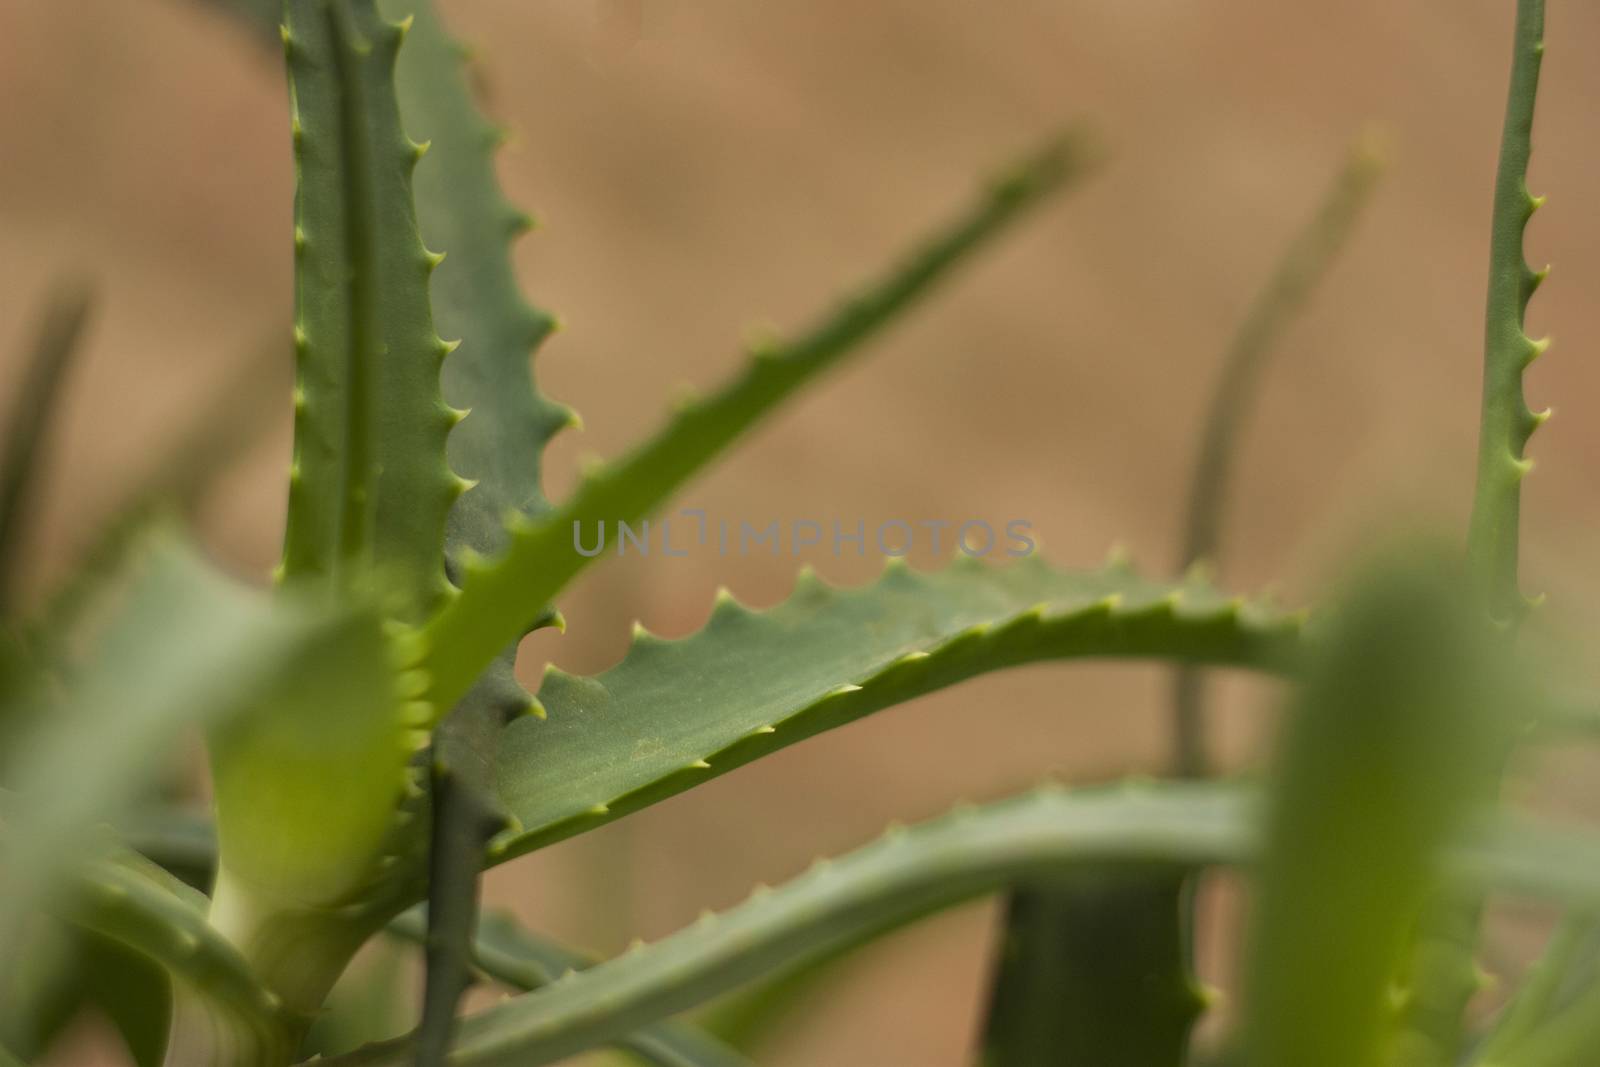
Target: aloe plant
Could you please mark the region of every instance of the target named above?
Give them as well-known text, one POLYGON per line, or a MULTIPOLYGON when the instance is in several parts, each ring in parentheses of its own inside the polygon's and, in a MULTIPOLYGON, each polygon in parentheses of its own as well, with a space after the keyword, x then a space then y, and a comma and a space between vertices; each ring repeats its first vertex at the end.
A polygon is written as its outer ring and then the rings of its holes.
MULTIPOLYGON (((983 893, 1013 893, 980 1059, 994 1067, 1063 1064, 1175 1067, 1191 1060, 1190 1027, 1207 1002, 1190 976, 1188 881, 1218 865, 1244 870, 1257 898, 1241 947, 1248 974, 1234 1044, 1246 1063, 1373 1067, 1467 1060, 1489 1067, 1583 1064, 1600 1058, 1593 912, 1600 903, 1600 834, 1550 825, 1498 801, 1497 781, 1519 738, 1597 725, 1529 667, 1516 578, 1519 486, 1537 416, 1522 401, 1522 370, 1546 346, 1525 336, 1522 314, 1542 275, 1525 266, 1526 172, 1543 34, 1543 0, 1518 0, 1512 83, 1494 207, 1478 492, 1465 553, 1436 540, 1371 552, 1324 612, 1292 612, 1218 591, 1204 565, 1170 581, 1142 576, 1118 555, 1099 568, 1063 571, 1032 555, 1001 568, 962 557, 932 573, 892 562, 876 582, 840 590, 803 571, 785 603, 757 612, 722 594, 702 631, 673 641, 639 630, 621 663, 592 678, 551 670, 530 694, 512 672, 519 638, 563 620, 555 605, 594 556, 578 549, 574 529, 646 519, 764 417, 874 338, 1018 221, 1093 169, 1094 139, 1071 129, 1005 170, 894 268, 792 339, 760 343, 720 389, 677 405, 660 429, 555 502, 540 487, 543 447, 577 416, 536 390, 529 359, 555 322, 520 295, 508 249, 532 221, 505 200, 494 179, 495 127, 476 110, 463 56, 426 0, 287 0, 281 25, 295 171, 295 436, 282 560, 269 589, 222 576, 151 502, 179 491, 158 481, 41 607, 11 596, 33 471, 84 304, 67 296, 49 318, 13 416, 0 488, 4 870, 0 870, 0 1063, 34 1060, 85 1004, 111 1020, 138 1065, 285 1067, 329 1050, 335 1064, 534 1065, 612 1045, 643 1063, 700 1067, 750 1062, 698 1009, 721 995, 827 963, 886 931, 983 893), (477 908, 482 870, 600 826, 825 730, 985 673, 1022 664, 1099 657, 1143 658, 1176 667, 1177 781, 1073 788, 1053 783, 905 828, 653 943, 598 961, 477 908), (1281 679, 1287 691, 1279 753, 1263 783, 1207 779, 1196 669, 1235 667, 1281 679), (1486 1019, 1464 1013, 1481 895, 1493 889, 1553 899, 1573 915, 1506 1010, 1486 1019), (427 978, 414 1030, 371 1022, 361 1049, 332 1049, 314 1024, 357 952, 377 937, 420 949, 427 978), (202 734, 214 790, 204 820, 145 805, 190 730, 202 734), (481 981, 512 993, 494 1007, 462 1015, 462 991, 481 981)), ((1198 469, 1185 564, 1212 559, 1230 448, 1268 348, 1327 262, 1370 184, 1371 160, 1360 154, 1261 298, 1226 364, 1198 469)))

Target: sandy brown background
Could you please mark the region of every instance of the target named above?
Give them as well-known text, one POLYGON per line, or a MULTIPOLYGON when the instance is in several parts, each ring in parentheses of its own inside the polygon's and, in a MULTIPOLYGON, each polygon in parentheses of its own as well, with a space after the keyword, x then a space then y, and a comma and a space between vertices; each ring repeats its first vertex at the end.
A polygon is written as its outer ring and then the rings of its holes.
MULTIPOLYGON (((1118 539, 1153 570, 1171 567, 1191 444, 1218 353, 1281 245, 1316 203, 1350 140, 1372 120, 1385 126, 1394 164, 1369 216, 1270 375, 1230 513, 1225 580, 1250 590, 1276 579, 1288 600, 1303 599, 1374 522, 1420 512, 1462 526, 1471 484, 1489 195, 1509 48, 1512 0, 1350 0, 1344 4, 1087 0, 524 0, 441 0, 447 16, 479 51, 493 112, 517 134, 500 167, 511 197, 547 222, 516 254, 529 295, 567 321, 536 363, 545 391, 581 409, 589 428, 551 449, 549 487, 563 493, 583 452, 611 455, 658 423, 677 384, 711 385, 735 365, 739 337, 755 322, 796 325, 962 201, 979 175, 1072 118, 1092 119, 1112 150, 1106 170, 976 265, 865 357, 803 397, 682 498, 732 519, 1030 518, 1055 563, 1090 566, 1118 539)), ((289 321, 291 176, 282 82, 275 56, 195 0, 0 0, 0 350, 10 381, 32 312, 50 279, 71 268, 91 272, 103 295, 55 447, 34 545, 42 587, 193 406, 207 403, 289 321)), ((1050 773, 1084 779, 1161 766, 1164 680, 1151 668, 1068 665, 990 677, 806 744, 613 827, 495 874, 491 893, 535 923, 603 950, 662 933, 901 819, 1004 792, 1050 773)), ((1553 586, 1552 611, 1589 624, 1600 583, 1599 417, 1600 157, 1594 102, 1600 95, 1600 10, 1579 0, 1553 0, 1533 186, 1551 199, 1530 230, 1530 258, 1556 267, 1531 317, 1556 343, 1529 378, 1529 400, 1559 412, 1535 440, 1525 508, 1528 587, 1553 586)), ((975 1023, 991 909, 974 906, 884 941, 787 1033, 770 1063, 928 1067, 963 1064, 975 1023)), ((786 594, 793 562, 704 556, 599 567, 565 599, 570 634, 530 639, 522 668, 600 669, 620 656, 633 618, 672 635, 699 625, 719 581, 758 605, 786 594)), ((287 448, 287 362, 269 396, 285 416, 205 506, 205 540, 238 572, 262 575, 277 554, 287 448)), ((1232 760, 1260 750, 1262 691, 1236 684, 1218 726, 1232 760)), ((860 581, 872 567, 815 557, 825 577, 860 581)))

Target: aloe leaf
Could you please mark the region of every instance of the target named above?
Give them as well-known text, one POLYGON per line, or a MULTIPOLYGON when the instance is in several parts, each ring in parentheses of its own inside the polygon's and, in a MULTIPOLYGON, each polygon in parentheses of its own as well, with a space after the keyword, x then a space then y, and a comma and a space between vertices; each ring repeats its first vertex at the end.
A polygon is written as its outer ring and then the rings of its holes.
POLYGON ((1299 618, 1231 600, 1197 582, 1175 585, 1143 580, 1121 561, 1095 572, 1060 572, 1033 556, 1001 569, 968 560, 931 574, 893 563, 878 582, 853 590, 833 589, 806 571, 789 600, 766 612, 749 610, 721 595, 705 629, 673 642, 640 631, 626 657, 610 670, 589 679, 550 669, 538 695, 549 717, 520 719, 508 727, 500 749, 499 790, 520 828, 493 843, 490 860, 499 861, 598 826, 812 735, 987 671, 1048 659, 1149 656, 1277 670, 1290 666, 1299 643, 1299 618))
POLYGON ((167 1063, 229 1062, 248 1065, 281 1062, 291 1056, 307 1020, 299 1017, 262 983, 237 948, 206 920, 206 899, 131 856, 95 862, 80 874, 58 908, 64 917, 135 952, 165 969, 180 989, 180 1016, 185 1002, 202 1003, 210 1024, 203 1049, 184 1045, 189 1028, 174 1026, 172 1047, 167 1050, 167 1063))
POLYGON ((31 907, 48 896, 78 854, 96 850, 89 827, 108 817, 165 766, 164 759, 185 727, 220 722, 239 714, 286 676, 297 673, 306 653, 349 624, 345 616, 296 599, 273 600, 224 578, 174 540, 153 531, 129 561, 134 570, 61 707, 6 752, 7 783, 16 793, 7 816, 7 863, 0 872, 0 961, 13 958, 6 946, 31 907))
MULTIPOLYGON (((1483 386, 1475 494, 1468 534, 1469 560, 1483 610, 1509 626, 1507 637, 1513 637, 1526 608, 1518 577, 1521 481, 1534 466, 1523 454, 1529 438, 1551 413, 1530 411, 1524 399, 1523 374, 1549 342, 1532 340, 1525 332, 1525 311, 1546 273, 1528 268, 1523 245, 1526 225, 1543 200, 1531 195, 1527 183, 1536 99, 1544 49, 1545 0, 1517 0, 1507 103, 1493 198, 1485 327, 1483 386)), ((1474 953, 1481 921, 1481 900, 1438 900, 1421 923, 1416 952, 1417 963, 1408 995, 1405 1053, 1422 1067, 1443 1067, 1458 1060, 1463 1039, 1463 1018, 1469 1001, 1480 987, 1474 953)))
MULTIPOLYGON (((447 570, 456 575, 462 549, 487 556, 504 548, 506 515, 533 516, 550 510, 540 488, 542 451, 551 437, 573 419, 571 412, 536 392, 529 357, 554 326, 551 317, 531 307, 521 295, 510 255, 512 242, 532 221, 506 201, 495 174, 494 154, 500 133, 477 112, 462 50, 449 36, 427 0, 388 0, 383 9, 392 17, 414 19, 396 71, 401 108, 409 133, 432 145, 414 175, 418 215, 425 241, 447 254, 432 279, 433 308, 439 328, 462 342, 442 367, 446 401, 469 414, 449 436, 450 468, 473 483, 450 510, 446 540, 447 570)), ((468 979, 471 937, 477 920, 479 856, 488 839, 506 824, 493 784, 494 755, 503 723, 532 707, 532 698, 515 679, 516 640, 511 641, 445 718, 434 735, 431 805, 428 960, 418 1064, 442 1063, 458 1001, 468 979)))
POLYGON ((1175 1067, 1184 1063, 1190 1030, 1206 1005, 1206 996, 1193 977, 1185 948, 1187 937, 1182 906, 1184 880, 1178 873, 1116 871, 1042 880, 1015 888, 1008 898, 983 1038, 984 1067, 1049 1067, 1123 1062, 1148 1067, 1175 1067))
POLYGON ((75 354, 90 308, 89 289, 78 283, 62 283, 48 297, 18 392, 11 400, 0 467, 0 615, 13 614, 17 573, 23 557, 18 547, 31 487, 39 471, 41 447, 58 401, 63 380, 75 354))
POLYGON ((1466 576, 1426 555, 1397 557, 1369 570, 1333 616, 1332 631, 1311 663, 1285 723, 1256 888, 1247 984, 1248 1061, 1261 1067, 1374 1067, 1385 1062, 1399 1021, 1392 1005, 1424 899, 1441 883, 1444 846, 1492 796, 1494 754, 1507 738, 1499 708, 1516 705, 1499 645, 1466 594, 1466 576))
MULTIPOLYGON (((596 960, 523 930, 510 916, 490 914, 481 921, 471 942, 471 960, 478 971, 495 982, 525 992, 550 986, 569 972, 585 970, 597 964, 596 960)), ((698 1027, 671 1021, 660 1021, 618 1040, 617 1046, 652 1067, 750 1067, 742 1056, 698 1027)), ((390 923, 389 932, 413 942, 423 942, 428 935, 418 913, 409 912, 390 923)))
POLYGON ((1524 608, 1517 581, 1521 482, 1532 466, 1523 454, 1528 439, 1549 413, 1532 413, 1524 400, 1523 373, 1549 343, 1528 338, 1524 325, 1526 306, 1547 272, 1535 272, 1526 264, 1523 244, 1525 227, 1544 199, 1530 195, 1527 180, 1536 97, 1544 49, 1545 0, 1518 0, 1509 89, 1493 201, 1488 292, 1486 304, 1484 374, 1476 490, 1469 534, 1469 548, 1480 589, 1491 611, 1501 619, 1516 619, 1524 608))
MULTIPOLYGON (((881 840, 833 861, 819 861, 809 872, 777 889, 759 888, 748 901, 669 936, 464 1020, 451 1059, 453 1067, 549 1063, 616 1039, 763 976, 826 956, 896 926, 1019 880, 1069 868, 1092 869, 1133 865, 1176 869, 1202 863, 1237 862, 1249 854, 1253 833, 1248 800, 1235 789, 1212 784, 1108 789, 1069 794, 1055 787, 981 808, 966 808, 910 829, 895 829, 881 840)), ((332 1061, 330 1067, 404 1063, 409 1049, 404 1041, 378 1046, 332 1061)))
POLYGON ((260 692, 246 712, 212 730, 209 739, 220 857, 211 920, 235 942, 272 987, 300 1012, 314 1011, 359 944, 385 919, 382 902, 399 859, 410 854, 410 761, 427 734, 409 721, 405 694, 420 688, 411 675, 396 670, 397 653, 373 615, 354 614, 324 631, 316 645, 299 650, 293 673, 260 692))
POLYGON ((254 897, 310 907, 334 905, 359 886, 392 824, 394 812, 405 790, 407 762, 424 735, 402 722, 402 702, 392 648, 373 617, 354 614, 341 626, 324 628, 318 645, 301 649, 294 673, 260 692, 247 713, 213 729, 210 737, 221 863, 217 894, 226 898, 231 877, 254 897))
POLYGON ((517 525, 506 551, 493 563, 468 561, 460 595, 424 628, 427 667, 434 680, 428 699, 438 708, 449 708, 480 672, 592 560, 573 545, 574 524, 637 520, 657 507, 767 413, 874 336, 1028 210, 1081 176, 1091 157, 1082 134, 1068 134, 1011 169, 1002 179, 992 183, 972 208, 928 242, 899 269, 792 342, 763 346, 738 377, 711 396, 683 404, 664 428, 615 465, 589 474, 568 501, 544 518, 517 525))
MULTIPOLYGON (((962 808, 929 823, 892 830, 881 840, 833 861, 818 861, 808 873, 774 890, 759 886, 748 901, 668 936, 464 1020, 450 1061, 453 1067, 535 1067, 611 1041, 744 984, 828 956, 918 917, 1008 885, 1076 871, 1163 868, 1174 871, 1218 864, 1249 864, 1261 848, 1259 803, 1251 792, 1234 785, 1183 782, 1073 792, 1052 788, 978 808, 962 808)), ((1579 907, 1600 904, 1600 836, 1501 815, 1467 831, 1439 857, 1442 876, 1453 883, 1538 895, 1579 907)), ((410 1044, 402 1038, 325 1062, 328 1067, 377 1067, 406 1063, 410 1044)), ((1273 974, 1302 989, 1314 985, 1322 972, 1273 974)), ((1272 1063, 1321 1063, 1322 1058, 1272 1063)))
POLYGON ((288 0, 283 34, 289 78, 296 177, 295 226, 297 384, 295 398, 295 444, 281 575, 285 581, 322 580, 344 587, 372 584, 391 595, 395 615, 415 620, 436 606, 447 593, 442 551, 448 511, 464 485, 446 467, 446 437, 459 416, 442 402, 439 365, 451 347, 437 336, 431 320, 428 280, 438 260, 419 238, 412 196, 412 170, 425 149, 404 136, 395 92, 393 71, 405 28, 380 19, 372 0, 288 0))

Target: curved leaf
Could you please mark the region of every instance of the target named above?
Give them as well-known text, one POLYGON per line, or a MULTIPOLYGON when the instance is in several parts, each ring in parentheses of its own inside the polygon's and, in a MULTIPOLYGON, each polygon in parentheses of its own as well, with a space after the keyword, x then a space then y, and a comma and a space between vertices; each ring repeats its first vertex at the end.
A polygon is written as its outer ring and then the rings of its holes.
POLYGON ((667 641, 642 632, 621 664, 591 679, 549 670, 539 694, 549 718, 523 718, 510 726, 502 743, 498 788, 521 827, 494 842, 490 859, 499 861, 592 828, 807 737, 986 671, 1047 659, 1150 656, 1279 670, 1289 666, 1299 642, 1299 618, 1231 600, 1194 581, 1175 586, 1142 579, 1121 563, 1093 572, 1058 572, 1032 557, 1000 569, 969 560, 926 575, 895 564, 874 584, 854 590, 832 589, 807 571, 789 600, 766 612, 751 611, 722 595, 705 629, 683 640, 667 641))
POLYGON ((923 246, 900 268, 795 341, 763 347, 734 380, 711 396, 682 405, 663 429, 616 464, 589 474, 570 498, 546 518, 516 524, 505 552, 493 563, 469 560, 462 577, 461 594, 424 627, 426 666, 433 680, 427 698, 438 708, 450 708, 482 671, 590 561, 573 544, 574 524, 636 520, 652 511, 767 413, 875 335, 1028 210, 1071 183, 1087 169, 1090 154, 1081 135, 1067 135, 1016 166, 961 217, 923 246))
MULTIPOLYGON (((834 861, 820 860, 807 873, 777 889, 758 887, 749 900, 664 938, 463 1020, 451 1067, 536 1067, 611 1041, 760 977, 804 964, 923 915, 1005 886, 1065 872, 1146 868, 1174 872, 1206 865, 1249 863, 1260 845, 1260 808, 1253 792, 1233 785, 1182 782, 1069 792, 1052 787, 978 808, 962 808, 917 827, 892 829, 882 839, 834 861)), ((1442 854, 1441 872, 1452 883, 1538 895, 1580 907, 1600 905, 1600 836, 1501 815, 1472 828, 1442 854)), ((330 1067, 384 1067, 406 1063, 411 1046, 403 1038, 320 1063, 330 1067)))
MULTIPOLYGON (((1254 821, 1249 800, 1236 789, 1210 784, 1123 788, 1067 793, 1056 787, 979 808, 960 809, 916 828, 892 830, 886 837, 834 861, 820 861, 806 874, 777 889, 759 888, 748 901, 669 936, 464 1020, 451 1059, 452 1067, 535 1067, 619 1038, 664 1017, 685 1011, 748 981, 828 955, 905 922, 1024 878, 1067 869, 1145 866, 1174 870, 1201 864, 1242 861, 1251 851, 1254 821)), ((329 1063, 340 1067, 405 1063, 409 1044, 401 1041, 359 1051, 329 1063)))
MULTIPOLYGON (((205 920, 205 898, 132 857, 98 862, 85 871, 59 907, 64 917, 139 954, 163 967, 181 987, 180 1006, 185 997, 205 1002, 209 1019, 224 1026, 209 1029, 204 1054, 240 1064, 280 1062, 292 1055, 307 1019, 298 1017, 260 981, 236 948, 205 920)), ((192 1057, 200 1050, 180 1047, 186 1030, 180 1026, 173 1031, 174 1047, 168 1050, 168 1063, 200 1062, 192 1057)))

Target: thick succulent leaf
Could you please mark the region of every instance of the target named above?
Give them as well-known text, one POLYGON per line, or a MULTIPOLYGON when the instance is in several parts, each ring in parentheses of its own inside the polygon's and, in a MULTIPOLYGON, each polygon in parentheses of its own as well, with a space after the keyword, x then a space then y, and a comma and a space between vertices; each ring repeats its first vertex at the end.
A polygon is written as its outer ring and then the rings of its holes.
POLYGON ((79 283, 62 284, 50 297, 45 307, 19 389, 9 403, 3 451, 0 455, 0 617, 14 612, 14 584, 23 558, 17 546, 29 503, 30 489, 39 472, 41 446, 56 408, 62 383, 74 356, 90 307, 89 291, 79 283))
POLYGON ((1524 399, 1523 374, 1530 363, 1544 351, 1549 341, 1534 341, 1523 332, 1526 306, 1546 274, 1528 267, 1523 247, 1525 227, 1543 200, 1530 194, 1527 183, 1536 97, 1544 49, 1545 0, 1518 0, 1510 83, 1493 200, 1488 292, 1485 322, 1484 377, 1476 489, 1468 543, 1482 593, 1495 616, 1512 620, 1522 615, 1523 603, 1517 580, 1521 481, 1533 465, 1522 455, 1529 437, 1550 413, 1531 412, 1524 399))
MULTIPOLYGON (((526 931, 507 915, 489 915, 480 922, 470 946, 472 963, 483 975, 501 984, 525 992, 550 986, 568 972, 580 971, 596 965, 596 960, 526 931)), ((619 1039, 616 1045, 652 1067, 748 1067, 748 1060, 698 1027, 671 1021, 660 1021, 619 1039)), ((421 915, 411 911, 390 924, 390 933, 420 943, 427 935, 421 915)))
POLYGON ((317 644, 300 649, 293 671, 256 694, 246 712, 213 729, 209 741, 221 862, 216 889, 219 914, 238 900, 300 908, 328 908, 343 903, 371 877, 407 786, 407 766, 423 735, 405 722, 400 686, 406 683, 393 664, 397 654, 372 615, 351 614, 338 626, 325 627, 317 644))
POLYGON ((480 673, 593 558, 577 552, 572 538, 576 523, 588 528, 599 522, 634 521, 651 512, 761 418, 871 338, 1024 213, 1083 174, 1090 159, 1083 136, 1069 134, 1023 162, 990 187, 972 208, 915 253, 902 267, 793 342, 763 346, 739 376, 712 396, 682 404, 664 429, 613 466, 590 472, 570 499, 543 519, 516 524, 505 552, 493 563, 467 561, 460 595, 425 627, 426 665, 433 679, 428 698, 437 708, 450 708, 480 673))
POLYGON ((1438 883, 1444 845, 1493 793, 1495 755, 1509 731, 1499 709, 1518 705, 1499 646, 1466 593, 1464 575, 1422 556, 1402 555, 1366 574, 1338 611, 1286 719, 1263 854, 1259 862, 1249 961, 1247 1036, 1251 1063, 1265 1067, 1375 1067, 1386 1060, 1397 1022, 1391 1003, 1422 902, 1438 883))
MULTIPOLYGON (((1468 533, 1468 553, 1480 599, 1488 614, 1515 627, 1527 608, 1519 587, 1520 485, 1534 464, 1523 455, 1530 437, 1551 411, 1532 412, 1525 402, 1523 377, 1527 367, 1547 348, 1548 340, 1535 341, 1525 334, 1525 311, 1547 271, 1533 272, 1525 261, 1524 230, 1543 199, 1531 196, 1527 182, 1536 99, 1544 49, 1545 0, 1517 0, 1508 94, 1493 199, 1485 325, 1484 369, 1475 494, 1468 533)), ((1479 985, 1474 953, 1481 922, 1481 901, 1435 901, 1421 925, 1416 971, 1408 997, 1404 1051, 1422 1067, 1443 1067, 1459 1060, 1467 1008, 1479 985)))
MULTIPOLYGON (((1250 864, 1262 845, 1261 806, 1251 790, 1219 783, 1163 783, 1070 792, 1054 787, 977 808, 964 807, 918 827, 893 829, 880 840, 833 861, 819 860, 807 873, 776 889, 759 887, 746 902, 680 931, 464 1020, 451 1060, 452 1067, 535 1067, 611 1041, 753 980, 829 955, 929 913, 1005 886, 1072 872, 1155 869, 1173 873, 1202 866, 1250 864)), ((1501 814, 1469 828, 1440 856, 1442 876, 1454 884, 1543 896, 1581 909, 1600 906, 1600 835, 1501 814)), ((373 1067, 407 1063, 410 1043, 400 1039, 326 1062, 327 1067, 373 1067)))
MULTIPOLYGON (((1186 1058, 1189 1032, 1204 1004, 1191 966, 1193 921, 1190 887, 1180 878, 1135 882, 1124 878, 1095 878, 1084 883, 1020 887, 1009 901, 984 1034, 985 1063, 993 1067, 1091 1065, 1124 1059, 1148 1067, 1181 1067, 1186 1058)), ((1368 138, 1357 143, 1318 210, 1291 242, 1225 352, 1203 426, 1191 481, 1180 567, 1216 562, 1222 520, 1240 435, 1247 423, 1267 365, 1287 327, 1297 318, 1351 232, 1374 187, 1382 164, 1368 138)), ((1206 774, 1202 668, 1186 665, 1173 670, 1175 771, 1183 777, 1206 774)))
MULTIPOLYGON (((266 1065, 290 1057, 306 1020, 296 1017, 262 984, 239 952, 206 920, 206 899, 152 866, 131 856, 93 862, 53 906, 63 917, 134 952, 163 968, 180 989, 180 998, 203 1004, 209 1021, 205 1054, 217 1062, 266 1065)), ((196 1062, 194 1049, 183 1048, 184 1028, 175 1028, 167 1062, 177 1064, 196 1062)))
MULTIPOLYGON (((819 861, 808 873, 777 889, 759 888, 748 901, 669 936, 463 1021, 451 1063, 463 1067, 546 1064, 618 1038, 763 976, 827 956, 900 924, 1022 879, 1064 870, 1147 865, 1172 870, 1199 864, 1240 861, 1250 853, 1254 822, 1248 800, 1234 789, 1210 784, 1098 790, 1070 794, 1055 787, 981 808, 966 808, 914 828, 892 830, 885 838, 834 861, 819 861)), ((402 1042, 370 1049, 333 1062, 341 1066, 404 1063, 408 1047, 402 1042)))
POLYGON ((457 418, 440 396, 440 363, 450 347, 433 331, 428 280, 437 260, 419 238, 412 199, 412 170, 424 150, 402 133, 393 72, 404 29, 379 17, 372 0, 288 0, 283 34, 288 66, 297 185, 295 219, 297 389, 295 396, 295 444, 282 572, 284 578, 374 584, 393 597, 392 611, 411 620, 423 617, 447 592, 442 553, 448 510, 462 488, 445 464, 446 437, 457 418))
POLYGON ((500 792, 521 828, 496 840, 491 854, 496 861, 587 830, 814 734, 983 672, 1046 659, 1149 656, 1278 670, 1290 665, 1299 642, 1299 618, 1231 600, 1196 582, 1175 585, 1143 580, 1120 562, 1094 572, 1059 572, 1033 556, 1006 567, 987 567, 967 558, 940 572, 922 573, 894 563, 877 583, 851 590, 834 589, 806 572, 789 600, 766 612, 750 611, 723 595, 703 631, 673 642, 641 632, 620 664, 590 679, 550 670, 538 695, 549 717, 520 719, 509 727, 501 747, 500 792))
MULTIPOLYGON (((418 216, 425 241, 446 254, 432 280, 433 309, 439 330, 462 341, 442 369, 446 402, 469 413, 448 438, 450 468, 473 484, 451 507, 446 537, 447 571, 456 573, 456 557, 464 549, 489 556, 504 547, 506 515, 535 516, 550 508, 540 489, 542 452, 549 439, 572 420, 571 413, 535 391, 529 356, 552 329, 553 320, 523 300, 510 257, 511 243, 532 221, 509 204, 499 188, 493 157, 500 133, 477 112, 462 49, 449 38, 429 0, 386 0, 382 9, 391 17, 413 19, 396 71, 401 107, 408 133, 432 146, 414 174, 418 216)), ((503 722, 530 709, 533 699, 514 678, 516 640, 509 642, 435 732, 432 777, 429 889, 430 936, 418 1064, 442 1063, 457 1002, 467 982, 482 847, 505 823, 493 786, 494 755, 503 722)))
POLYGON ((1205 1005, 1205 997, 1192 974, 1186 950, 1183 907, 1185 879, 1171 872, 1118 872, 1101 872, 1029 883, 1011 891, 996 952, 997 970, 990 994, 981 1061, 984 1067, 1082 1067, 1106 1063, 1126 1063, 1149 1067, 1179 1067, 1185 1060, 1190 1030, 1205 1005))
POLYGON ((173 539, 153 533, 128 560, 132 570, 87 659, 60 706, 33 734, 8 747, 6 784, 16 791, 7 812, 7 862, 0 871, 0 961, 13 958, 5 946, 29 913, 80 856, 98 851, 99 841, 90 831, 165 768, 185 727, 221 723, 256 706, 257 701, 300 671, 308 653, 351 625, 350 616, 292 598, 271 598, 223 578, 173 539))
POLYGON ((468 79, 463 48, 449 38, 430 0, 382 0, 381 8, 392 18, 412 20, 398 63, 397 86, 406 132, 431 146, 414 175, 417 214, 425 241, 447 254, 432 278, 433 313, 440 331, 461 341, 442 369, 446 401, 470 413, 449 436, 449 465, 475 484, 450 510, 450 543, 490 554, 503 546, 507 511, 540 514, 550 507, 541 492, 542 451, 549 440, 572 421, 570 410, 545 398, 535 388, 529 357, 552 329, 553 318, 528 304, 521 294, 511 258, 511 243, 530 226, 529 218, 506 201, 496 177, 494 154, 502 139, 500 131, 479 114, 468 79))

